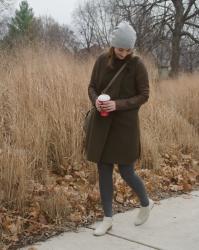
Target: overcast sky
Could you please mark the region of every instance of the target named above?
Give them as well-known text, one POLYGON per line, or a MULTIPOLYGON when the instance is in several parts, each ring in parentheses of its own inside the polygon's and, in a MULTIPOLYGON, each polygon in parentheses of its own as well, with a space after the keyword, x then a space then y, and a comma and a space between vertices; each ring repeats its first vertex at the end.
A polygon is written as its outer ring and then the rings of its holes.
MULTIPOLYGON (((84 0, 27 0, 29 4, 33 9, 35 16, 45 15, 49 15, 51 16, 57 21, 61 24, 66 24, 71 25, 71 14, 72 12, 79 2, 81 2, 84 0)), ((18 7, 18 4, 22 1, 18 1, 17 5, 18 7)))

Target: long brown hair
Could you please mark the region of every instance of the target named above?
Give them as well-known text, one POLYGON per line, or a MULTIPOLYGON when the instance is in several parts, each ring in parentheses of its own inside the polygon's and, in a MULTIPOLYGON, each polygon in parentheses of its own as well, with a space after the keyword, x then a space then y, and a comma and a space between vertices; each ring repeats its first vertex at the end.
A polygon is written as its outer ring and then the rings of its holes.
POLYGON ((109 51, 108 52, 109 58, 108 62, 108 66, 111 68, 113 68, 113 64, 114 52, 114 47, 110 47, 109 51))

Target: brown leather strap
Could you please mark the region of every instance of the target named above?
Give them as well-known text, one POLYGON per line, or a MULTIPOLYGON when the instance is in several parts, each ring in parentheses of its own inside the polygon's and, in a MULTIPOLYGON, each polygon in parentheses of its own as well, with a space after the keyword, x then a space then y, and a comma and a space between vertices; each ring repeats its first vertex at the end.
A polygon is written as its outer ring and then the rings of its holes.
POLYGON ((118 71, 112 79, 107 86, 102 92, 103 95, 110 87, 115 80, 124 69, 126 67, 127 63, 125 63, 118 71))

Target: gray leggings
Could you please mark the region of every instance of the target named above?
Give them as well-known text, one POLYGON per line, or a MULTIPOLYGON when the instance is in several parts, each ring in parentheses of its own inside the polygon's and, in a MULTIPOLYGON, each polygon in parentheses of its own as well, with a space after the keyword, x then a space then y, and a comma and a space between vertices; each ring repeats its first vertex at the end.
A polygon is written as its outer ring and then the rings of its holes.
MULTIPOLYGON (((101 200, 104 212, 104 215, 108 217, 112 217, 112 209, 113 187, 113 181, 112 177, 114 165, 113 164, 103 163, 99 162, 101 163, 97 163, 98 170, 99 176, 99 185, 101 200)), ((145 187, 140 177, 135 173, 134 168, 134 164, 129 165, 123 164, 118 164, 118 168, 121 176, 130 187, 134 190, 138 197, 142 206, 147 206, 149 205, 149 201, 145 187)))

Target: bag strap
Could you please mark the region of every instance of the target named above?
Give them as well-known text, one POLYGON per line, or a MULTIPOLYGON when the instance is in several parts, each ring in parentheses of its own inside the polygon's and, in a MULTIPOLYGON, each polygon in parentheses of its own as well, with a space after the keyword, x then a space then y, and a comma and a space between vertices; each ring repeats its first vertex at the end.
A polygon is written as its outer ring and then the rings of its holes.
POLYGON ((126 67, 127 63, 125 63, 117 72, 115 75, 104 90, 103 89, 102 94, 104 94, 110 87, 115 80, 124 69, 126 67))

